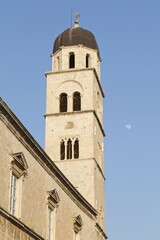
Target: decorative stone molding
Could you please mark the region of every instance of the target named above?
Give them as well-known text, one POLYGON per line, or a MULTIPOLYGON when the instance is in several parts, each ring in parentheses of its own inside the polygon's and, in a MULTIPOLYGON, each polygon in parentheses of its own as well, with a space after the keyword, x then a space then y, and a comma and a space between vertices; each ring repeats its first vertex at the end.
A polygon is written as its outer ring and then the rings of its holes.
POLYGON ((60 199, 56 189, 53 190, 47 193, 49 193, 49 194, 47 198, 48 203, 47 201, 47 203, 50 209, 51 207, 52 211, 54 208, 58 207, 58 203, 60 202, 60 199))
POLYGON ((79 216, 75 217, 73 224, 73 228, 75 233, 78 234, 81 230, 82 229, 83 223, 82 219, 80 215, 77 215, 79 216))
POLYGON ((96 222, 95 228, 98 234, 101 238, 101 239, 105 240, 109 239, 108 238, 101 226, 97 223, 96 222))
MULTIPOLYGON (((98 214, 97 210, 84 198, 68 180, 55 164, 44 151, 41 147, 35 140, 24 126, 3 100, 0 96, 0 119, 6 126, 16 137, 22 144, 32 155, 35 159, 48 173, 60 187, 64 189, 65 193, 69 196, 80 209, 92 219, 95 220, 98 214)), ((73 114, 77 114, 75 111, 73 114)))
POLYGON ((0 206, 0 239, 19 239, 21 235, 21 239, 28 239, 41 240, 46 240, 42 237, 32 229, 28 226, 22 222, 17 218, 10 214, 4 209, 0 206), (4 238, 3 238, 3 234, 6 237, 4 238))
POLYGON ((11 168, 14 175, 18 178, 19 178, 23 175, 25 176, 27 173, 28 165, 24 155, 22 152, 20 152, 12 154, 12 158, 13 158, 11 162, 11 168))

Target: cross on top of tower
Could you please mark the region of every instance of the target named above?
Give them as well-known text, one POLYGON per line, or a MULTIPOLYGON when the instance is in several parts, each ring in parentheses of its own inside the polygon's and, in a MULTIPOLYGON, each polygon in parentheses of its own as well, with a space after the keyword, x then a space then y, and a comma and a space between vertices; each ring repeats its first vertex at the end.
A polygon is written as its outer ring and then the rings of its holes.
POLYGON ((75 16, 75 23, 74 28, 79 27, 79 23, 78 25, 79 21, 80 13, 76 13, 75 16))
POLYGON ((76 13, 75 16, 76 20, 78 20, 80 16, 80 13, 76 13))

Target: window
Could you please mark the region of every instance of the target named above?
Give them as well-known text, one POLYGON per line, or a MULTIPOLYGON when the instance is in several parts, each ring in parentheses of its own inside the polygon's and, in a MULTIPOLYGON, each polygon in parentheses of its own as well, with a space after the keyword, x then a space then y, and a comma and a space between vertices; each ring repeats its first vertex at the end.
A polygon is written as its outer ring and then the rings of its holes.
POLYGON ((62 140, 60 146, 60 152, 61 160, 64 160, 65 158, 65 144, 64 140, 62 140))
POLYGON ((46 239, 51 240, 53 239, 53 211, 49 206, 48 208, 48 238, 46 239))
POLYGON ((12 174, 11 172, 11 176, 10 195, 10 213, 17 217, 20 217, 21 213, 21 202, 22 184, 22 177, 24 181, 24 178, 27 174, 27 170, 28 166, 23 153, 22 152, 18 153, 12 154, 11 168, 12 174))
POLYGON ((15 210, 16 204, 16 192, 17 184, 17 180, 16 175, 15 177, 12 173, 11 180, 11 184, 10 199, 10 213, 14 215, 15 215, 16 209, 15 210))
POLYGON ((57 57, 57 69, 59 72, 60 68, 60 60, 58 55, 57 57))
POLYGON ((77 138, 74 143, 74 159, 78 159, 79 157, 79 142, 77 138))
POLYGON ((62 139, 60 142, 60 158, 61 160, 72 159, 78 159, 79 157, 79 142, 78 138, 71 138, 67 139, 62 139))
POLYGON ((10 195, 10 213, 15 216, 19 218, 20 218, 21 214, 21 201, 22 185, 22 177, 19 177, 17 174, 16 176, 14 171, 13 170, 11 177, 10 195))
POLYGON ((60 96, 60 112, 67 112, 67 94, 65 93, 61 93, 60 96))
POLYGON ((89 68, 90 66, 90 55, 88 54, 86 54, 86 68, 89 68))
POLYGON ((54 240, 55 238, 56 221, 56 211, 58 207, 58 203, 60 202, 60 199, 58 194, 55 188, 54 190, 50 191, 47 199, 47 240, 54 240))
POLYGON ((70 52, 69 55, 69 68, 75 68, 75 56, 74 52, 70 52))
POLYGON ((73 95, 73 111, 80 111, 81 109, 81 96, 79 92, 74 92, 73 95))
POLYGON ((67 159, 72 159, 72 142, 70 138, 67 142, 67 159))

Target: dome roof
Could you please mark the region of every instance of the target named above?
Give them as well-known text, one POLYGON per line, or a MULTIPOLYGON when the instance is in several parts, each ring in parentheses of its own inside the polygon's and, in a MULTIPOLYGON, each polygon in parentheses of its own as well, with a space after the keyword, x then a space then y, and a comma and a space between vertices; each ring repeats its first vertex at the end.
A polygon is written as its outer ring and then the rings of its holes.
POLYGON ((54 43, 53 48, 53 54, 63 46, 73 46, 78 45, 80 44, 85 46, 86 47, 97 50, 99 55, 99 49, 95 38, 93 34, 89 31, 78 26, 79 27, 69 28, 67 29, 57 37, 54 43))

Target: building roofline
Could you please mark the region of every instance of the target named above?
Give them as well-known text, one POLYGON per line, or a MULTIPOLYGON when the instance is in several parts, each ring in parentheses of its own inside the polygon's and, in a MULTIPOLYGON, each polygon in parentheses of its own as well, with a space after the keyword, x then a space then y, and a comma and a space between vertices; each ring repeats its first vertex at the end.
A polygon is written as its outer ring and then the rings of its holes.
POLYGON ((107 240, 109 238, 107 236, 100 225, 97 223, 96 223, 95 227, 96 227, 99 232, 100 232, 103 237, 103 238, 107 240))
POLYGON ((22 231, 26 233, 30 236, 36 240, 44 240, 44 238, 42 237, 34 231, 34 230, 30 228, 19 219, 14 216, 13 215, 9 213, 4 209, 0 206, 0 216, 2 216, 7 220, 17 227, 21 229, 22 231))
POLYGON ((16 137, 20 139, 22 143, 31 153, 41 165, 55 180, 61 187, 70 197, 84 212, 92 218, 96 217, 98 213, 96 209, 81 195, 66 177, 49 157, 39 144, 36 141, 20 121, 17 117, 3 100, 0 96, 0 118, 15 135, 16 137))

